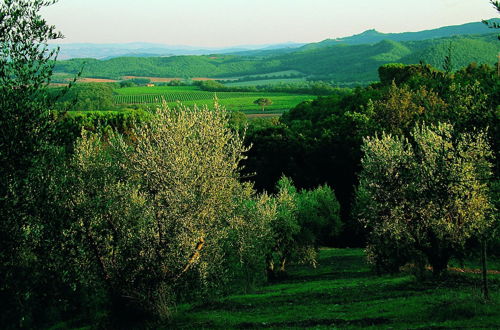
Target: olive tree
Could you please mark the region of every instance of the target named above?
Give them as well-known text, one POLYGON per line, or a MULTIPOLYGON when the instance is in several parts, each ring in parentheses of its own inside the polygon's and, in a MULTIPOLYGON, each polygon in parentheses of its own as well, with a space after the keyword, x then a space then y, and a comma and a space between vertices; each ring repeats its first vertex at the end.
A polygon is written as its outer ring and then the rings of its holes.
POLYGON ((140 307, 158 316, 167 316, 177 296, 196 297, 215 290, 226 283, 230 274, 226 260, 228 254, 240 255, 241 262, 248 263, 250 245, 266 240, 266 219, 273 216, 273 209, 245 207, 241 206, 244 200, 258 200, 252 193, 252 189, 241 185, 238 179, 239 164, 245 150, 242 137, 228 127, 228 113, 216 106, 214 111, 205 108, 169 108, 163 105, 146 123, 138 124, 127 137, 111 132, 87 134, 77 143, 71 169, 73 194, 66 202, 74 220, 68 231, 68 255, 73 255, 75 274, 88 274, 78 280, 91 285, 94 280, 105 294, 118 306, 140 307), (260 228, 263 237, 259 238, 259 231, 246 238, 239 237, 250 230, 244 228, 260 228), (226 240, 235 235, 235 250, 227 245, 226 240))
POLYGON ((446 270, 449 258, 462 248, 468 239, 482 234, 495 223, 493 207, 489 199, 488 180, 491 175, 491 166, 490 159, 492 155, 485 133, 477 131, 456 135, 451 124, 440 124, 436 126, 418 126, 412 131, 410 140, 385 134, 365 139, 362 149, 364 153, 357 196, 357 207, 359 219, 370 232, 369 236, 368 257, 379 269, 395 271, 407 262, 413 262, 421 266, 430 263, 436 275, 446 270))

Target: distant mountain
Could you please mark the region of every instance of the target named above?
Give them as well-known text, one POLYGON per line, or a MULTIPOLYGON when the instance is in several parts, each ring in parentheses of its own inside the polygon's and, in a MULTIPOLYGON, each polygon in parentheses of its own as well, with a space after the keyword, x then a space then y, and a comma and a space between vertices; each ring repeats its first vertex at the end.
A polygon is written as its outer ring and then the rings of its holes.
POLYGON ((452 65, 456 70, 473 62, 494 65, 500 50, 500 43, 495 32, 484 35, 472 35, 413 41, 400 42, 389 40, 384 40, 374 44, 337 44, 330 46, 308 48, 304 47, 294 49, 290 52, 283 53, 283 49, 264 51, 259 52, 268 52, 275 51, 274 55, 262 56, 220 55, 153 57, 123 57, 106 60, 86 59, 75 59, 57 62, 55 72, 75 74, 84 65, 83 77, 120 79, 125 76, 168 77, 183 77, 187 78, 200 77, 225 78, 264 74, 293 70, 312 78, 335 81, 341 83, 377 81, 377 68, 384 64, 397 62, 408 64, 428 63, 438 68, 443 66, 444 59, 451 51, 452 65))
MULTIPOLYGON (((408 41, 417 41, 464 35, 487 34, 493 31, 481 22, 475 22, 460 25, 443 27, 435 29, 416 32, 392 33, 383 33, 379 32, 374 29, 368 30, 360 34, 342 38, 331 39, 327 39, 318 43, 312 43, 304 46, 305 49, 318 48, 342 44, 354 45, 365 44, 372 44, 377 43, 383 40, 389 40, 401 42, 408 41)), ((492 19, 488 21, 500 23, 500 19, 492 19)))
MULTIPOLYGON (((245 45, 222 48, 208 48, 188 46, 138 42, 117 44, 105 44, 83 43, 60 44, 59 60, 78 58, 109 59, 119 57, 161 57, 187 55, 202 55, 221 54, 245 56, 272 56, 293 53, 298 49, 307 50, 333 46, 341 44, 351 45, 374 44, 384 40, 389 40, 398 42, 427 40, 460 35, 484 34, 493 32, 486 25, 479 22, 450 26, 429 30, 417 32, 391 33, 382 33, 372 29, 357 35, 334 39, 327 39, 320 42, 307 44, 290 42, 277 44, 257 45, 245 45)), ((500 19, 492 19, 489 21, 500 23, 500 19)), ((58 45, 50 45, 55 48, 58 45)))
POLYGON ((305 45, 291 42, 287 43, 266 45, 248 45, 224 48, 201 48, 189 46, 148 43, 134 42, 136 43, 111 44, 75 43, 69 44, 51 45, 51 49, 60 46, 60 50, 58 58, 62 60, 76 58, 108 59, 118 57, 148 57, 184 55, 203 55, 227 53, 236 53, 246 51, 252 51, 256 49, 273 50, 284 48, 296 48, 305 45))
POLYGON ((377 72, 378 67, 384 64, 391 63, 417 64, 421 62, 430 64, 437 68, 442 68, 445 57, 451 53, 452 65, 455 70, 466 66, 472 62, 495 65, 500 49, 500 44, 495 33, 490 33, 485 35, 458 36, 443 38, 414 41, 399 42, 390 40, 384 40, 374 44, 359 44, 355 45, 341 44, 310 49, 302 48, 290 54, 267 58, 274 60, 280 60, 284 69, 297 70, 316 77, 339 82, 353 82, 374 81, 378 79, 377 72))

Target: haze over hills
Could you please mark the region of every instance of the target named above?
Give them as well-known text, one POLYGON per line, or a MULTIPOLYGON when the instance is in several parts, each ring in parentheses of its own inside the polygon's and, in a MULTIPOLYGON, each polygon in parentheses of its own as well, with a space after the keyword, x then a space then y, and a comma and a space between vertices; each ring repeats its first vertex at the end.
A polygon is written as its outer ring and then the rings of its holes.
MULTIPOLYGON (((392 33, 382 33, 372 29, 357 35, 333 39, 327 39, 320 42, 307 44, 291 42, 261 45, 242 45, 231 47, 208 48, 180 45, 171 45, 140 42, 110 44, 78 43, 60 44, 59 59, 84 58, 107 59, 115 57, 144 57, 188 55, 231 54, 251 56, 292 52, 301 47, 306 49, 343 44, 355 45, 362 44, 373 44, 383 40, 404 41, 415 41, 447 37, 459 35, 492 33, 490 29, 480 21, 461 25, 443 27, 435 29, 416 32, 392 33)), ((500 19, 491 19, 490 21, 500 22, 500 19)))
MULTIPOLYGON (((262 75, 279 72, 293 71, 304 79, 329 80, 341 83, 366 83, 377 80, 377 68, 385 63, 398 62, 408 64, 427 63, 439 68, 443 65, 444 58, 451 53, 453 67, 457 69, 465 66, 472 62, 494 65, 500 50, 500 44, 496 33, 481 23, 471 23, 458 26, 445 27, 427 31, 396 34, 384 34, 372 31, 334 41, 330 40, 298 47, 298 44, 274 45, 265 50, 260 49, 242 52, 214 53, 198 56, 156 56, 114 57, 106 60, 88 59, 73 59, 66 61, 58 61, 55 72, 76 74, 85 62, 84 77, 120 79, 124 76, 173 77, 187 78, 200 77, 220 78, 239 77, 251 75, 262 75), (487 32, 486 34, 473 34, 478 31, 487 32)), ((132 44, 138 53, 150 44, 132 44)), ((150 53, 156 48, 150 47, 144 54, 150 53)), ((122 49, 117 44, 109 49, 122 49)), ((186 52, 196 52, 197 50, 185 49, 186 52)))
MULTIPOLYGON (((146 57, 165 56, 188 55, 201 55, 227 53, 249 51, 257 49, 262 49, 269 50, 285 48, 292 49, 306 45, 302 43, 295 43, 291 42, 279 44, 263 45, 244 45, 227 48, 200 48, 191 46, 175 45, 169 45, 153 43, 135 42, 134 43, 114 44, 75 43, 65 44, 60 45, 60 52, 58 58, 62 60, 76 58, 110 59, 116 57, 146 57)), ((51 45, 51 47, 56 47, 56 45, 51 45)))
POLYGON ((84 66, 83 77, 120 79, 124 76, 168 77, 192 78, 199 77, 224 78, 266 74, 291 70, 297 71, 305 78, 330 80, 341 83, 361 82, 365 83, 377 80, 377 68, 385 63, 397 62, 409 64, 424 62, 440 68, 451 48, 453 65, 455 69, 465 66, 472 62, 494 65, 500 49, 500 43, 497 39, 497 34, 463 37, 459 36, 447 38, 406 42, 398 42, 387 40, 371 45, 340 45, 311 49, 304 49, 289 53, 264 56, 211 55, 197 56, 145 57, 120 57, 107 60, 85 59, 75 59, 57 62, 55 72, 75 74, 84 66))

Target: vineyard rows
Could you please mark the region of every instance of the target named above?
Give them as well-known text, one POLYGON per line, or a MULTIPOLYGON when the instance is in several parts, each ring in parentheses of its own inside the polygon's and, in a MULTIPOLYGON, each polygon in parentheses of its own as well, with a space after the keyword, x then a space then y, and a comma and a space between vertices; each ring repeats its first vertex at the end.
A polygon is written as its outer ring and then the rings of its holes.
POLYGON ((178 102, 176 101, 184 102, 188 101, 211 100, 214 98, 215 93, 219 99, 235 98, 239 98, 251 96, 252 95, 248 93, 238 92, 221 92, 217 93, 200 91, 201 92, 188 92, 190 93, 182 92, 177 93, 155 94, 133 95, 114 95, 113 98, 115 104, 141 104, 160 103, 164 100, 167 102, 178 102))

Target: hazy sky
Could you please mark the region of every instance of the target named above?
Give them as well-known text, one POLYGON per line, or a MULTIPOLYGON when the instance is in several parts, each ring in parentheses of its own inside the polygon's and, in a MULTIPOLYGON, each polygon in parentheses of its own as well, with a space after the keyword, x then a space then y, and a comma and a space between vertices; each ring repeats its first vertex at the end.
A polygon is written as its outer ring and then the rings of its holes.
POLYGON ((55 25, 66 37, 62 42, 120 43, 137 41, 161 43, 173 45, 188 45, 208 47, 216 47, 238 45, 279 43, 288 41, 303 42, 312 42, 355 34, 374 28, 381 32, 395 32, 416 31, 477 21, 498 16, 488 0, 420 0, 416 1, 404 0, 59 0, 58 3, 43 10, 44 15, 50 23, 55 25))

